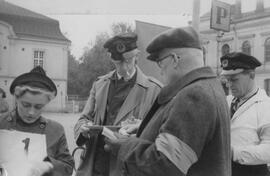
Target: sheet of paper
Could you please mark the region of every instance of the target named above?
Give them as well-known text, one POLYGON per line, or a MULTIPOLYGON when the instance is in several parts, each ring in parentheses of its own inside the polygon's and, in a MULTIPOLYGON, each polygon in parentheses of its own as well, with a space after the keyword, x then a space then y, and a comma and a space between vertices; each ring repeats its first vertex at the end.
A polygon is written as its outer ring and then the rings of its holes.
POLYGON ((104 126, 103 128, 102 135, 103 135, 109 138, 110 139, 117 139, 117 137, 115 136, 113 131, 108 128, 104 126))
POLYGON ((5 168, 9 176, 28 176, 27 174, 32 163, 36 161, 41 161, 47 156, 46 145, 46 136, 43 134, 39 134, 29 133, 12 130, 0 130, 0 165, 5 168))

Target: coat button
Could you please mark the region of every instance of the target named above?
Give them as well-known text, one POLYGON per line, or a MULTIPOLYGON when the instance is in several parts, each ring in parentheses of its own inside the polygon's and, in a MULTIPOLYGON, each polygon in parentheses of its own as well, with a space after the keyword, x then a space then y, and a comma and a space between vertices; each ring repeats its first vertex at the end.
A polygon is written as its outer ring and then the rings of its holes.
POLYGON ((41 123, 40 126, 41 129, 44 129, 45 128, 45 124, 43 123, 41 123))

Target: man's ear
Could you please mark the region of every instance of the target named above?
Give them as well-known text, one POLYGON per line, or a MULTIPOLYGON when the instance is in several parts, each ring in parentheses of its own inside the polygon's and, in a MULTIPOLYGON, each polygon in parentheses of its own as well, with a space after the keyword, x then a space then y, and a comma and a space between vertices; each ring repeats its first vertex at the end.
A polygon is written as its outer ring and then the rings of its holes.
POLYGON ((172 55, 173 60, 174 68, 177 68, 180 60, 180 57, 174 53, 172 55))
POLYGON ((255 79, 255 72, 253 71, 251 72, 250 73, 250 77, 251 79, 255 79))

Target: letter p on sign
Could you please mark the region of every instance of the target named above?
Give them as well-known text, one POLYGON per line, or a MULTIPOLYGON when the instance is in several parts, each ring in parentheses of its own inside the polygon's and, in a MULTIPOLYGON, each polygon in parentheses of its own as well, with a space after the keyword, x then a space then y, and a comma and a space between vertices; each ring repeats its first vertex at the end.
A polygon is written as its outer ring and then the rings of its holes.
POLYGON ((221 31, 229 32, 230 30, 230 4, 229 4, 222 2, 214 0, 213 0, 212 4, 211 13, 210 28, 213 29, 221 31))

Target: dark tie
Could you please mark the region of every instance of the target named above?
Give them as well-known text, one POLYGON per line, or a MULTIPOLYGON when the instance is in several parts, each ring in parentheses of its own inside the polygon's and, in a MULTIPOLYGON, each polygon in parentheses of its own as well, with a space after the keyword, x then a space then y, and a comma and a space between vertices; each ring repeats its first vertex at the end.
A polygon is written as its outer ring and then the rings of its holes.
POLYGON ((238 107, 238 105, 240 101, 240 99, 238 98, 234 98, 232 102, 231 101, 231 106, 230 110, 231 114, 231 118, 232 118, 238 107))

